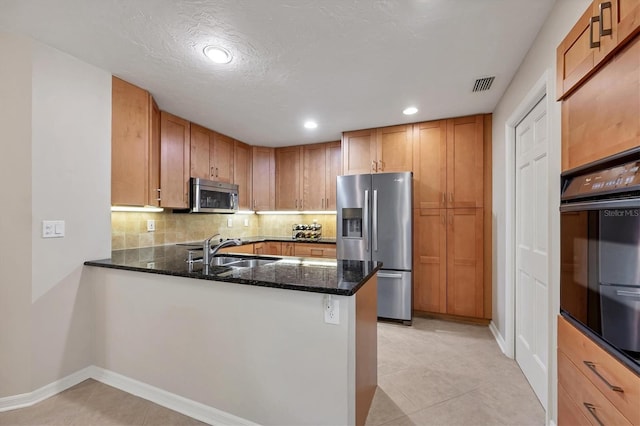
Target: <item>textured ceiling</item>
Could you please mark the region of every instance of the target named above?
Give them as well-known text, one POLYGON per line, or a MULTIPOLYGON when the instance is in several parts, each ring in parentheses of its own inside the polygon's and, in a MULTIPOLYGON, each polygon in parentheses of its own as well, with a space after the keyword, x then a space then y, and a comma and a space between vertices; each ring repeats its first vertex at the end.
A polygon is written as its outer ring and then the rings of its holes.
POLYGON ((0 30, 25 34, 97 66, 150 91, 162 109, 254 145, 283 146, 339 139, 343 131, 493 111, 556 0, 55 0, 0 0, 0 30), (221 45, 234 53, 234 60, 228 65, 214 65, 201 53, 208 44, 221 45), (497 76, 489 92, 471 93, 476 77, 497 76), (306 130, 301 124, 310 117, 319 122, 318 129, 306 130), (406 117, 400 112, 409 104, 419 108, 417 115, 406 117))

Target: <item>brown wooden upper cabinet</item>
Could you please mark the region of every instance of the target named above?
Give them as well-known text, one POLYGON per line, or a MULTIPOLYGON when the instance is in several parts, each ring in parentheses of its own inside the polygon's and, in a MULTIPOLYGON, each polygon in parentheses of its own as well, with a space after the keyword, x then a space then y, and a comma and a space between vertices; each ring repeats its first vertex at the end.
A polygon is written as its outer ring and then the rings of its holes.
POLYGON ((336 177, 341 174, 341 146, 339 141, 335 142, 306 145, 302 146, 303 154, 303 165, 302 169, 303 177, 303 199, 302 203, 304 210, 336 210, 336 177))
POLYGON ((159 110, 149 92, 116 77, 112 77, 112 114, 111 205, 142 206, 146 205, 159 206, 160 178, 160 115, 159 110))
POLYGON ((583 82, 615 51, 636 35, 640 29, 640 0, 613 0, 609 1, 595 0, 580 18, 576 24, 557 48, 557 96, 558 100, 562 99, 583 82))
POLYGON ((231 183, 233 179, 233 166, 234 144, 233 139, 193 123, 191 123, 191 177, 206 179, 223 182, 231 183))
POLYGON ((161 116, 161 134, 160 138, 161 154, 160 168, 161 184, 161 198, 160 205, 163 207, 180 209, 189 207, 190 149, 190 122, 184 119, 162 111, 161 116))
POLYGON ((472 116, 414 124, 413 131, 414 208, 476 208, 483 207, 484 195, 483 191, 484 171, 483 159, 484 145, 484 116, 472 116))
POLYGON ((265 210, 270 211, 275 209, 275 152, 274 148, 252 146, 252 153, 252 210, 265 210))
POLYGON ((252 208, 252 151, 250 146, 242 142, 234 140, 233 181, 238 187, 238 202, 240 210, 248 210, 252 208))
POLYGON ((342 139, 342 153, 343 171, 345 175, 355 174, 412 171, 412 125, 399 125, 382 128, 344 132, 342 139))
POLYGON ((276 148, 275 152, 276 192, 275 190, 276 200, 275 205, 277 210, 303 210, 302 193, 302 149, 299 145, 294 147, 276 148))

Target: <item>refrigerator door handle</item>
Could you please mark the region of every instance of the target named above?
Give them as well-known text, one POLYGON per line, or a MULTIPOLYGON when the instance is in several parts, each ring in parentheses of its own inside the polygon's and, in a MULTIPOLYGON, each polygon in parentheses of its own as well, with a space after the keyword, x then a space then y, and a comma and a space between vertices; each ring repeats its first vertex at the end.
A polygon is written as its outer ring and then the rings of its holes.
POLYGON ((398 273, 388 273, 378 272, 378 277, 381 278, 387 278, 400 279, 402 278, 402 274, 398 273))
POLYGON ((365 246, 366 251, 368 252, 369 250, 368 235, 369 232, 368 227, 368 220, 369 212, 368 214, 369 200, 369 191, 365 189, 364 194, 364 202, 363 225, 363 231, 365 246))
POLYGON ((378 216, 377 190, 373 190, 372 214, 372 239, 373 251, 378 251, 378 216))

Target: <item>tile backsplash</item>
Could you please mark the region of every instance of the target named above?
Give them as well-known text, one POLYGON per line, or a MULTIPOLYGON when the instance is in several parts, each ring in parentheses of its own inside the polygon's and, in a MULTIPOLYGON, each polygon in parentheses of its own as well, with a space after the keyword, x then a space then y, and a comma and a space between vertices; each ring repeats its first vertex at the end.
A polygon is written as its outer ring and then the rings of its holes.
POLYGON ((158 246, 182 242, 201 241, 216 233, 220 233, 222 238, 237 238, 259 236, 290 237, 292 225, 300 223, 310 224, 315 220, 322 225, 322 237, 335 238, 336 234, 336 215, 277 215, 235 214, 231 215, 217 214, 176 214, 169 212, 152 213, 124 212, 111 212, 112 236, 112 250, 158 246), (155 231, 151 232, 147 231, 147 221, 150 219, 155 221, 155 231), (232 226, 228 227, 228 219, 232 220, 232 226), (246 219, 249 226, 244 226, 246 219))

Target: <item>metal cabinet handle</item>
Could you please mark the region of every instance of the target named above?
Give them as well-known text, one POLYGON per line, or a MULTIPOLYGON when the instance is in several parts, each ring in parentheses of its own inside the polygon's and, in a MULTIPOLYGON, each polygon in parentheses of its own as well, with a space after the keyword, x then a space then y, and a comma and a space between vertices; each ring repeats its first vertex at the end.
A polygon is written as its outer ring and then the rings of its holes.
POLYGON ((450 194, 449 192, 449 202, 452 203, 453 203, 454 199, 454 195, 452 191, 450 194))
POLYGON ((584 402, 583 403, 583 404, 588 411, 594 419, 595 419, 599 426, 604 426, 604 424, 598 417, 596 413, 596 407, 592 404, 584 402))
POLYGON ((599 48, 600 46, 600 41, 597 41, 597 42, 593 40, 593 24, 596 22, 600 22, 600 17, 598 16, 594 16, 590 18, 589 30, 590 48, 599 48))
POLYGON ((377 170, 376 161, 373 161, 372 159, 371 166, 371 170, 372 172, 376 172, 377 170))
POLYGON ((213 165, 211 168, 210 166, 210 176, 215 176, 214 169, 213 165))
POLYGON ((323 211, 324 209, 324 199, 323 197, 321 204, 321 207, 323 211))
POLYGON ((596 369, 596 367, 595 363, 588 361, 583 361, 584 364, 600 379, 609 387, 609 389, 614 391, 623 393, 624 391, 621 387, 614 385, 610 384, 596 369))
POLYGON ((373 251, 378 251, 378 209, 377 194, 377 190, 373 190, 372 213, 372 239, 373 251))
POLYGON ((380 160, 380 171, 384 171, 385 164, 384 161, 380 160))
POLYGON ((161 189, 160 188, 156 189, 156 190, 158 194, 157 199, 156 197, 156 201, 161 201, 161 189))
POLYGON ((599 6, 599 20, 600 24, 599 27, 600 31, 599 32, 600 37, 611 35, 612 35, 612 28, 613 14, 611 14, 612 18, 611 19, 611 26, 610 28, 605 30, 604 27, 604 20, 603 11, 606 9, 611 9, 613 4, 609 1, 598 4, 600 5, 599 6))
POLYGON ((446 193, 444 192, 440 193, 442 194, 442 205, 445 206, 446 204, 446 193))

